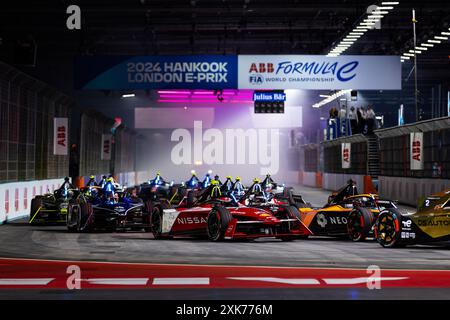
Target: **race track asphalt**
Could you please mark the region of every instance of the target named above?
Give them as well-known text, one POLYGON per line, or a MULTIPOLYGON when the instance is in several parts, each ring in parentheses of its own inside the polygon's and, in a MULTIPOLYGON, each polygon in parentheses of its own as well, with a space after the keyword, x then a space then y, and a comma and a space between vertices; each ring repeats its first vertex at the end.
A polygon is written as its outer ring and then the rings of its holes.
MULTIPOLYGON (((0 226, 0 257, 19 258, 118 262, 207 265, 307 267, 344 268, 366 268, 370 265, 375 265, 383 269, 450 270, 450 244, 435 244, 431 246, 417 246, 395 249, 384 249, 373 241, 354 243, 344 239, 313 237, 307 240, 298 240, 286 243, 275 239, 262 239, 254 241, 227 242, 213 243, 207 240, 188 239, 154 240, 151 233, 137 232, 120 232, 112 233, 102 232, 77 234, 67 232, 64 226, 30 226, 24 221, 16 221, 0 226)), ((253 289, 228 289, 222 291, 224 297, 239 297, 238 291, 246 297, 261 298, 290 298, 297 297, 301 289, 266 289, 258 292, 253 289)), ((318 189, 296 187, 306 200, 318 206, 326 202, 329 193, 318 189)), ((192 293, 196 289, 179 289, 172 292, 177 297, 196 297, 204 297, 207 291, 192 293)), ((8 299, 14 293, 17 298, 24 298, 25 291, 0 290, 0 299, 8 299)), ((315 289, 334 299, 339 289, 315 289)), ((432 297, 436 296, 450 298, 450 290, 440 289, 434 293, 432 297)), ((58 298, 57 294, 42 295, 42 290, 28 290, 35 293, 40 298, 58 298)), ((401 298, 402 288, 390 289, 394 298, 401 298)), ((149 298, 162 297, 155 294, 150 296, 136 292, 136 298, 149 298)), ((106 291, 104 297, 109 297, 115 293, 106 291)), ((220 293, 220 289, 203 289, 220 293)), ((365 294, 356 294, 361 298, 366 298, 365 294)), ((409 294, 414 294, 415 290, 408 289, 409 294)))

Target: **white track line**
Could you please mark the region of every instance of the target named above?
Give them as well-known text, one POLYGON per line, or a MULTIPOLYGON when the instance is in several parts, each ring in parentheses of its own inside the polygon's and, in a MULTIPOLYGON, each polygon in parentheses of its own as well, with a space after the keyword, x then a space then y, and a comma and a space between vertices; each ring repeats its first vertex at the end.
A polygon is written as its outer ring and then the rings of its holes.
POLYGON ((98 285, 146 285, 149 279, 150 278, 91 278, 89 279, 83 279, 83 281, 85 281, 91 284, 98 285))
POLYGON ((210 279, 208 278, 202 278, 198 277, 196 278, 154 278, 153 281, 153 285, 209 285, 210 283, 210 279))
POLYGON ((309 278, 287 278, 265 277, 227 277, 227 279, 233 280, 254 281, 259 281, 277 283, 287 284, 300 285, 319 285, 320 283, 317 279, 309 278))
POLYGON ((52 280, 53 282, 54 278, 23 278, 19 278, 13 279, 15 278, 12 278, 8 279, 0 279, 0 285, 5 285, 9 286, 18 285, 48 285, 52 280))
POLYGON ((331 285, 347 285, 358 284, 362 284, 370 282, 383 281, 395 281, 409 279, 408 277, 361 277, 359 278, 335 278, 323 279, 324 282, 331 285))

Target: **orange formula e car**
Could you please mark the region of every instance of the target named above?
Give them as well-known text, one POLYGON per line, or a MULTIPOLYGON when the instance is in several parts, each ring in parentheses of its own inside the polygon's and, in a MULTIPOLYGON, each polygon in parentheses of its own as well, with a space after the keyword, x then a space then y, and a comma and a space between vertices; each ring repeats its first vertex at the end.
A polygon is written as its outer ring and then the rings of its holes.
POLYGON ((374 228, 375 237, 380 245, 384 247, 403 247, 407 245, 422 244, 432 242, 437 242, 450 241, 450 188, 442 192, 428 196, 420 201, 416 212, 408 214, 402 213, 394 208, 387 208, 380 213, 375 223, 374 228))
POLYGON ((354 241, 362 241, 369 237, 373 236, 373 225, 380 212, 388 208, 398 209, 393 201, 379 199, 378 195, 374 194, 359 194, 353 181, 350 180, 347 184, 329 197, 327 204, 321 208, 299 208, 302 221, 314 235, 323 236, 328 236, 349 237, 354 241))

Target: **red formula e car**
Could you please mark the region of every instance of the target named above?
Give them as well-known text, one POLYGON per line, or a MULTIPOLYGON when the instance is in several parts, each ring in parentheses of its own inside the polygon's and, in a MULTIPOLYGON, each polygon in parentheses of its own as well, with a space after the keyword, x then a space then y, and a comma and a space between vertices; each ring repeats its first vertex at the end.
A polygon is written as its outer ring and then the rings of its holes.
POLYGON ((166 202, 154 203, 151 213, 151 228, 155 239, 168 238, 179 236, 207 237, 212 241, 220 241, 226 239, 249 239, 263 237, 274 237, 286 241, 294 240, 311 234, 307 227, 301 222, 299 213, 296 207, 287 205, 278 207, 275 211, 254 207, 248 207, 231 198, 222 196, 219 185, 214 183, 206 189, 196 193, 194 197, 186 195, 177 206, 171 206, 166 202))

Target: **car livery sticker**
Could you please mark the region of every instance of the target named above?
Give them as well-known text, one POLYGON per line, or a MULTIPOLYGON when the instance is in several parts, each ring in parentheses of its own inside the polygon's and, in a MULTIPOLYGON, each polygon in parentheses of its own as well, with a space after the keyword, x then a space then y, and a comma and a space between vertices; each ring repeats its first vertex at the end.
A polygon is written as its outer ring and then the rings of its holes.
POLYGON ((163 212, 163 218, 162 229, 162 233, 169 233, 179 214, 179 213, 177 210, 173 209, 164 209, 163 212))

